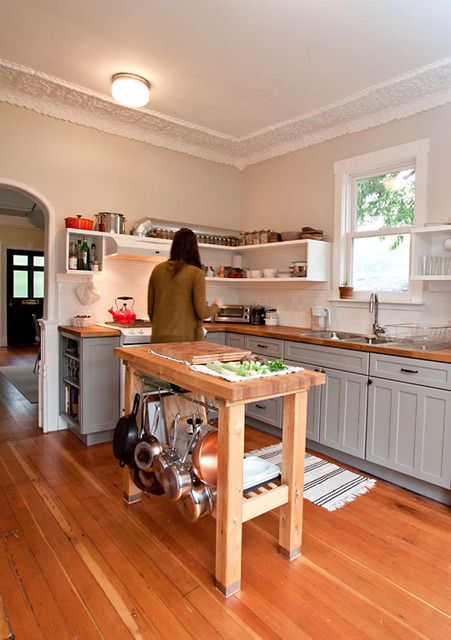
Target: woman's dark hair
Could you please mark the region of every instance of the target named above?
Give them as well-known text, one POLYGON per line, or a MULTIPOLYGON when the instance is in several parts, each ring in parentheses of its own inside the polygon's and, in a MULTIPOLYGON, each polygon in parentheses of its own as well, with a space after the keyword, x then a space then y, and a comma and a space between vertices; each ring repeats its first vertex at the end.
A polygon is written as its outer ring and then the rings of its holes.
POLYGON ((169 259, 175 263, 175 274, 181 269, 184 264, 189 264, 201 268, 202 265, 199 252, 196 236, 192 230, 188 228, 181 228, 175 233, 171 247, 169 259))

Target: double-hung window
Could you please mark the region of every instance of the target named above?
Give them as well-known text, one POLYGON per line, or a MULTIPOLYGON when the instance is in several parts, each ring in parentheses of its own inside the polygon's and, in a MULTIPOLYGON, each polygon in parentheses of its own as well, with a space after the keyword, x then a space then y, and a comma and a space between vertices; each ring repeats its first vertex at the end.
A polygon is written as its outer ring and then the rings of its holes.
POLYGON ((334 290, 342 283, 354 287, 354 299, 367 299, 370 292, 377 291, 385 301, 420 301, 421 287, 409 281, 410 265, 410 232, 412 227, 424 225, 425 216, 428 140, 421 140, 398 146, 336 162, 334 166, 336 191, 334 237, 334 290))

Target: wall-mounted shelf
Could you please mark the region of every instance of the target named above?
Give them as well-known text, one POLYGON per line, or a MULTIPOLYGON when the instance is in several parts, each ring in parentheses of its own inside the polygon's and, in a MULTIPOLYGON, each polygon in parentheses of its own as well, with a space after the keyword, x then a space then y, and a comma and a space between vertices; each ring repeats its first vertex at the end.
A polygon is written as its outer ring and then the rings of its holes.
POLYGON ((430 226, 412 229, 411 263, 410 268, 410 280, 415 281, 451 281, 451 249, 445 248, 445 241, 450 241, 446 243, 451 246, 451 225, 434 225, 430 226))

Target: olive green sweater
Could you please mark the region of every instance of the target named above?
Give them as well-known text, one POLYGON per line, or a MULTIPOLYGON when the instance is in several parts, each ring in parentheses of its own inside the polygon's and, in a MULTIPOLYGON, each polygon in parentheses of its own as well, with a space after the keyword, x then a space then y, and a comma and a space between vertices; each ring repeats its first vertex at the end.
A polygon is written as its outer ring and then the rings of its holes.
POLYGON ((204 340, 202 321, 218 311, 218 305, 207 305, 205 291, 205 279, 202 269, 188 264, 184 265, 178 273, 174 275, 174 263, 166 261, 154 267, 149 281, 148 292, 148 312, 152 325, 152 343, 196 341, 204 340))

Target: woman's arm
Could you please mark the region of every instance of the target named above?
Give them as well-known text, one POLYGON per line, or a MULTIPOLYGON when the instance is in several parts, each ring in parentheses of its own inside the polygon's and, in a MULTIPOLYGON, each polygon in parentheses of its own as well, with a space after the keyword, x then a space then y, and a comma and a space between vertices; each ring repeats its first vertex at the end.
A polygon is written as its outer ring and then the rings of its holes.
POLYGON ((198 318, 202 320, 209 317, 217 312, 222 304, 222 300, 216 299, 212 305, 208 305, 206 301, 206 291, 205 278, 203 273, 200 269, 195 273, 193 292, 193 303, 195 312, 198 318))
POLYGON ((147 307, 149 319, 152 320, 153 316, 154 302, 154 292, 153 288, 152 277, 150 277, 149 280, 148 286, 147 307))

